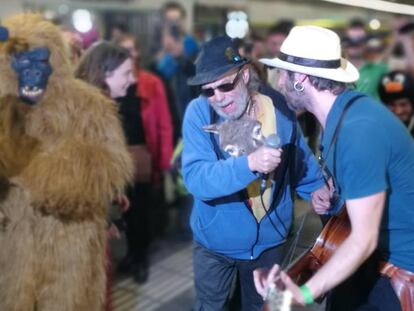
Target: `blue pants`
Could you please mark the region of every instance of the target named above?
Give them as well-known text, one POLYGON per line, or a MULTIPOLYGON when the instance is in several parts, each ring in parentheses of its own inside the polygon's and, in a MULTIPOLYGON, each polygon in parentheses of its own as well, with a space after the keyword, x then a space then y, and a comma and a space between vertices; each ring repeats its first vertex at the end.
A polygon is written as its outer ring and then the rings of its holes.
POLYGON ((283 258, 283 245, 269 249, 264 252, 255 260, 236 260, 214 252, 194 241, 193 250, 194 278, 196 293, 196 301, 193 311, 216 311, 227 310, 233 282, 238 273, 241 287, 241 299, 242 311, 261 311, 263 307, 263 299, 257 292, 254 285, 253 276, 253 271, 257 268, 270 268, 276 263, 280 264, 283 258))

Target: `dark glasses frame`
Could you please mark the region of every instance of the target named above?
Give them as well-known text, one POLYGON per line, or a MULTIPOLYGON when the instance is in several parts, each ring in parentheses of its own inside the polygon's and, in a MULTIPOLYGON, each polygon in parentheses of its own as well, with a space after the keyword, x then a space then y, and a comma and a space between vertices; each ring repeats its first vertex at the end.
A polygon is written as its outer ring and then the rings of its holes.
POLYGON ((236 75, 233 81, 229 83, 225 83, 218 86, 214 88, 209 88, 203 89, 202 87, 200 91, 202 95, 208 98, 214 96, 215 92, 216 89, 220 91, 220 92, 224 92, 224 93, 232 91, 236 86, 239 80, 240 76, 240 74, 242 70, 239 70, 236 75))

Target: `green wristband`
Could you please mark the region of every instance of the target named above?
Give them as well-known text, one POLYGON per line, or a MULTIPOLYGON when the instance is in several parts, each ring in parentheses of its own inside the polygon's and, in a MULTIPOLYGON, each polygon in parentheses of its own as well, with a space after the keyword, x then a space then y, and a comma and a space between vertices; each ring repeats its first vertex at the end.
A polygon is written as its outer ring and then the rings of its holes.
POLYGON ((304 299, 304 301, 306 305, 310 305, 314 303, 314 300, 311 293, 309 288, 305 285, 301 285, 303 286, 300 286, 300 290, 302 295, 304 299))

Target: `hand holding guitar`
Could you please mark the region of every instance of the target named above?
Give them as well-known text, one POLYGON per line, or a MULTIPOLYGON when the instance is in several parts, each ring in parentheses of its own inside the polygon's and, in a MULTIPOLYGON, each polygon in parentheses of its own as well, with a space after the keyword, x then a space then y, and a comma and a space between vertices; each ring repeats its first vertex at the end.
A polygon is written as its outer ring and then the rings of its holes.
POLYGON ((281 296, 286 297, 286 293, 291 293, 291 298, 294 304, 299 305, 310 304, 316 296, 312 296, 307 287, 301 284, 306 284, 312 277, 332 256, 336 250, 348 236, 350 232, 350 223, 345 207, 339 215, 331 217, 316 240, 314 246, 308 251, 297 259, 290 267, 286 269, 287 273, 281 271, 280 267, 276 265, 270 270, 258 269, 254 270, 254 278, 255 286, 259 294, 266 299, 265 311, 279 311, 284 310, 279 307, 274 307, 275 305, 272 293, 276 287, 276 290, 279 301, 281 296), (300 287, 295 284, 302 285, 300 287))
POLYGON ((303 295, 300 287, 295 284, 292 280, 285 272, 281 270, 279 265, 275 264, 269 271, 262 269, 256 269, 254 272, 254 281, 256 289, 261 296, 266 300, 269 298, 269 294, 275 286, 281 290, 290 292, 292 295, 292 304, 301 306, 305 306, 305 299, 303 295))
POLYGON ((311 194, 311 200, 313 208, 316 213, 320 215, 326 214, 329 209, 331 206, 331 198, 332 198, 335 191, 335 190, 332 178, 329 178, 326 185, 323 186, 311 194))

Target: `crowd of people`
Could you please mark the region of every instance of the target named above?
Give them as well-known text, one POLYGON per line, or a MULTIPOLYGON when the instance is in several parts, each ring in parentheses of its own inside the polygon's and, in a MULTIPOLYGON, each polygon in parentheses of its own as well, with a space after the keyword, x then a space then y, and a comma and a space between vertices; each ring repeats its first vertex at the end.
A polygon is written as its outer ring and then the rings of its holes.
MULTIPOLYGON (((138 284, 145 283, 149 277, 150 247, 155 238, 165 236, 168 223, 165 182, 170 180, 172 167, 176 183, 186 187, 178 190, 182 209, 191 209, 191 220, 186 217, 180 221, 191 225, 196 299, 193 310, 227 310, 236 279, 241 292, 240 310, 262 310, 264 301, 277 282, 292 292, 294 303, 303 306, 328 293, 327 310, 413 310, 414 306, 414 182, 414 78, 414 44, 412 23, 403 17, 395 18, 391 38, 368 32, 365 23, 359 20, 351 21, 340 37, 333 31, 315 26, 294 26, 294 21, 281 21, 270 28, 264 37, 254 34, 243 40, 234 40, 227 36, 219 36, 201 45, 185 29, 186 11, 178 2, 167 2, 162 9, 163 22, 159 36, 159 46, 149 68, 142 68, 142 52, 139 40, 125 29, 114 33, 110 41, 98 41, 84 51, 76 34, 64 31, 69 44, 76 77, 94 85, 113 101, 121 120, 128 148, 134 163, 133 181, 112 205, 108 224, 108 238, 119 237, 119 230, 125 230, 128 252, 118 266, 119 272, 131 274, 138 284), (304 284, 297 285, 280 267, 286 252, 285 247, 294 217, 294 200, 296 195, 311 202, 315 212, 321 215, 337 214, 343 201, 351 224, 350 234, 326 264, 304 284), (253 152, 235 157, 221 147, 221 137, 205 130, 206 125, 238 121, 257 121, 261 126, 245 138, 257 147, 253 152), (275 145, 266 138, 278 135, 275 145), (323 161, 318 161, 313 153, 319 154, 323 161)), ((112 272, 108 267, 107 276, 110 281, 112 272)), ((107 310, 111 308, 108 290, 107 310)), ((180 229, 189 231, 185 223, 180 229)))

